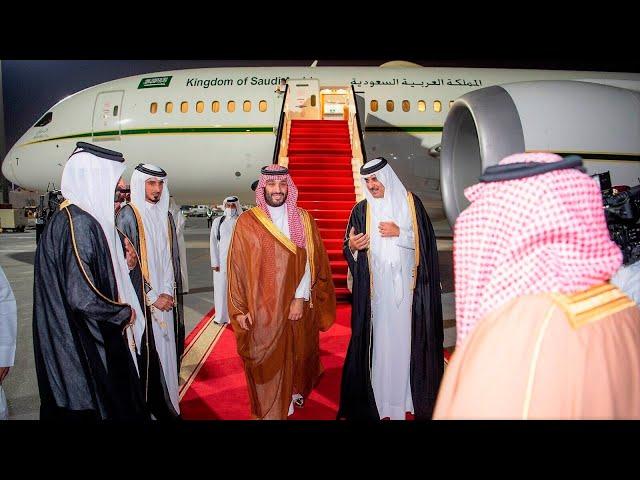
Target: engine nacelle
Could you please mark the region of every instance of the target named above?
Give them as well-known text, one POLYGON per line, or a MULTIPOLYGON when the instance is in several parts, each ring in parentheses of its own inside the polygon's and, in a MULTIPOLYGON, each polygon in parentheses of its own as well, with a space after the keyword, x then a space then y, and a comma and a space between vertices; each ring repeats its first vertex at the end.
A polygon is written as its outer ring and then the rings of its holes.
POLYGON ((593 83, 573 81, 533 81, 493 86, 473 91, 461 97, 454 102, 444 124, 440 161, 443 204, 449 222, 453 226, 458 214, 469 205, 463 190, 476 182, 486 167, 494 165, 510 154, 528 151, 549 151, 564 156, 572 153, 581 155, 589 174, 611 171, 612 184, 636 185, 640 176, 640 93, 626 89, 593 83))

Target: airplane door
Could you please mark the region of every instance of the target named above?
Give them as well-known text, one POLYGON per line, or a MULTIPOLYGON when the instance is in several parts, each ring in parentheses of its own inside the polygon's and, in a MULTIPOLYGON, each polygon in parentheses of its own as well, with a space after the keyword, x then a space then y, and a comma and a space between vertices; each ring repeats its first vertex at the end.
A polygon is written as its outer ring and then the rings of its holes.
POLYGON ((291 113, 291 118, 317 119, 321 118, 319 95, 319 79, 295 79, 287 81, 290 91, 288 99, 288 108, 291 113))
POLYGON ((120 118, 122 102, 124 91, 118 91, 102 92, 98 94, 94 108, 93 123, 93 141, 120 140, 120 118))

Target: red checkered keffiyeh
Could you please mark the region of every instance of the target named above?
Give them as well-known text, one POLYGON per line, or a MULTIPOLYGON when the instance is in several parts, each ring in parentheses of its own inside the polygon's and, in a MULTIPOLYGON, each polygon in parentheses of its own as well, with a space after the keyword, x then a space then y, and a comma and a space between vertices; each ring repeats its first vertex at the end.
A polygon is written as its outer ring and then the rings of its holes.
MULTIPOLYGON (((288 190, 286 202, 288 223, 290 236, 292 242, 301 248, 305 248, 305 236, 302 221, 297 206, 298 190, 289 174, 286 175, 288 190)), ((281 180, 284 175, 269 175, 261 174, 258 185, 256 189, 256 203, 267 216, 271 219, 265 198, 264 189, 268 180, 281 180)), ((268 170, 282 170, 284 167, 274 164, 265 168, 268 170)))
MULTIPOLYGON (((465 194, 472 204, 458 217, 454 231, 454 260, 456 307, 457 345, 461 344, 479 320, 491 311, 519 296, 544 292, 574 293, 608 281, 621 265, 623 256, 616 244, 610 239, 604 214, 601 192, 595 180, 574 168, 552 171, 526 178, 477 184, 466 189, 465 194)), ((549 153, 524 153, 509 156, 501 161, 500 165, 523 162, 540 162, 549 163, 563 160, 560 156, 549 153)))

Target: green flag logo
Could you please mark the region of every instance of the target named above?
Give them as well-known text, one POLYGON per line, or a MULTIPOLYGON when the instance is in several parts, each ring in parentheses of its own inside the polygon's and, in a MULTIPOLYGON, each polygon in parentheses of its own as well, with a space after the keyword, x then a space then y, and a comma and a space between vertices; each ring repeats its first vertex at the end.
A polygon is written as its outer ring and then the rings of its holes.
POLYGON ((172 76, 165 76, 161 77, 157 77, 143 78, 139 84, 138 89, 146 88, 150 88, 165 87, 169 86, 172 76))

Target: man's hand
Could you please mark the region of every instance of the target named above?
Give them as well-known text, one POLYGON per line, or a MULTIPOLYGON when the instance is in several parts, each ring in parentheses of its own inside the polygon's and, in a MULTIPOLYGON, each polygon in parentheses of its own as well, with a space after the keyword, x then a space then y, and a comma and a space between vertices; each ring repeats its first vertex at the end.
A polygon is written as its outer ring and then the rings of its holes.
POLYGON ((136 313, 134 309, 134 308, 131 307, 131 315, 130 319, 128 323, 128 326, 132 326, 135 322, 136 318, 136 313))
POLYGON ((400 234, 400 230, 398 226, 393 222, 380 222, 379 227, 379 231, 382 237, 398 237, 400 234))
POLYGON ((126 237, 125 240, 125 254, 126 260, 129 270, 133 270, 137 264, 137 256, 132 244, 126 237))
POLYGON ((0 385, 8 374, 10 369, 10 367, 0 367, 0 385))
POLYGON ((253 323, 253 322, 249 313, 245 314, 247 315, 237 315, 236 318, 241 328, 245 330, 249 330, 249 328, 253 323))
POLYGON ((217 267, 212 267, 213 270, 217 272, 221 271, 220 270, 220 267, 219 266, 217 267))
POLYGON ((170 311, 173 307, 173 298, 169 295, 163 293, 159 295, 159 296, 155 303, 152 305, 162 311, 170 311))
POLYGON ((294 298, 291 303, 290 307, 290 311, 288 319, 294 321, 300 320, 302 317, 304 305, 304 298, 294 298))
POLYGON ((352 227, 349 233, 349 247, 352 252, 359 250, 363 250, 369 247, 369 235, 362 233, 356 235, 354 227, 352 227))

